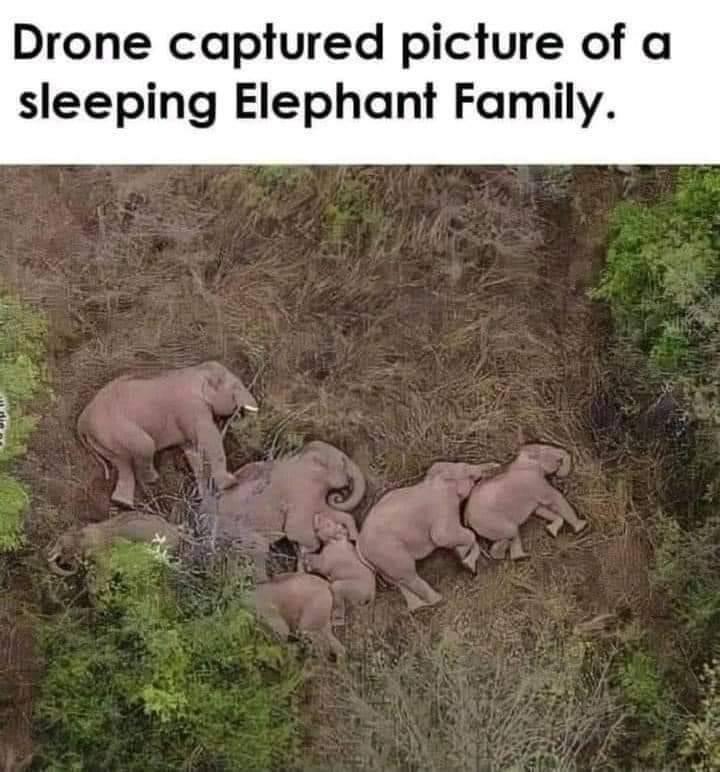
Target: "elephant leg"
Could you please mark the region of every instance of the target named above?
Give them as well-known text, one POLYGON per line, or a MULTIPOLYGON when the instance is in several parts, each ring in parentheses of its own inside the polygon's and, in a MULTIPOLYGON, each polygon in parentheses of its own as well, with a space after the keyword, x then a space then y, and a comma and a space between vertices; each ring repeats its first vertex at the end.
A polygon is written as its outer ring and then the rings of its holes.
POLYGON ((197 442, 197 451, 203 462, 207 459, 212 475, 213 480, 220 490, 224 490, 237 484, 237 479, 228 470, 222 437, 213 420, 211 415, 206 415, 198 419, 195 426, 195 430, 197 442))
POLYGON ((436 546, 455 550, 463 564, 474 573, 477 567, 477 562, 480 554, 475 533, 461 524, 459 519, 459 515, 453 512, 438 518, 431 528, 430 538, 436 546))
POLYGON ((208 491, 207 481, 202 456, 198 450, 191 446, 187 446, 182 449, 193 474, 198 490, 198 494, 202 500, 207 495, 208 491))
POLYGON ((510 541, 510 558, 514 561, 530 557, 524 550, 519 531, 510 541))
POLYGON ((316 651, 321 652, 326 656, 328 651, 332 653, 338 661, 346 658, 347 653, 344 646, 335 635, 332 628, 332 624, 328 623, 321 631, 314 633, 308 635, 316 651))
POLYGON ((121 458, 114 458, 113 463, 117 470, 118 475, 116 484, 110 500, 120 506, 131 509, 134 507, 134 501, 136 480, 132 464, 127 459, 121 458))
POLYGON ((343 587, 338 585, 342 585, 342 582, 331 583, 331 590, 333 594, 333 609, 331 622, 332 626, 344 626, 346 619, 346 599, 343 591, 343 587))
POLYGON ((490 554, 493 559, 498 560, 504 559, 510 545, 510 539, 500 539, 493 543, 490 549, 490 554))
POLYGON ((259 615, 271 630, 283 641, 289 637, 290 629, 287 623, 276 609, 272 608, 270 609, 264 609, 259 615))
POLYGON ((543 496, 540 503, 546 506, 558 514, 565 522, 569 523, 575 533, 579 533, 585 529, 587 525, 587 521, 579 518, 574 509, 560 492, 548 483, 544 485, 543 496))
POLYGON ((542 505, 540 505, 535 509, 534 514, 549 522, 545 529, 554 537, 556 538, 565 521, 554 511, 542 505))
POLYGON ((409 609, 411 611, 427 606, 437 605, 442 599, 442 596, 437 592, 416 573, 414 577, 403 579, 399 584, 400 589, 405 599, 409 609))
POLYGON ((149 485, 158 481, 159 475, 154 464, 154 458, 156 451, 156 445, 151 436, 135 425, 128 425, 124 437, 126 451, 130 455, 137 479, 144 485, 149 485))

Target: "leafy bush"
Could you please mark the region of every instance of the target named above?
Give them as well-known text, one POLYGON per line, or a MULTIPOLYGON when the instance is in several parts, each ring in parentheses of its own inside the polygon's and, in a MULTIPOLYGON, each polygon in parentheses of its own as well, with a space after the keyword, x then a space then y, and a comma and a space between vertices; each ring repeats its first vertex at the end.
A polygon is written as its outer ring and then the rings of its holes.
POLYGON ((691 761, 691 769, 695 772, 710 772, 720 769, 720 661, 715 660, 710 664, 706 665, 702 678, 703 684, 703 697, 699 714, 695 719, 689 722, 686 729, 682 753, 685 758, 691 761))
POLYGON ((616 206, 611 223, 611 238, 605 271, 593 297, 609 302, 618 331, 630 337, 647 353, 653 365, 662 372, 678 376, 687 368, 704 376, 717 374, 717 363, 713 362, 720 334, 720 169, 694 167, 679 170, 676 190, 673 196, 654 205, 626 202, 616 206))
POLYGON ((45 391, 47 380, 45 360, 46 354, 46 323, 43 316, 27 308, 14 298, 0 293, 0 392, 7 402, 6 411, 10 416, 0 451, 0 551, 12 550, 19 546, 22 540, 23 516, 29 501, 29 496, 22 486, 8 474, 9 462, 23 455, 26 451, 26 443, 36 423, 36 419, 25 412, 29 402, 45 391))
POLYGON ((253 614, 238 602, 238 594, 210 577, 190 577, 155 548, 136 544, 118 544, 99 564, 94 583, 95 609, 90 611, 73 610, 40 626, 40 639, 47 667, 36 705, 37 728, 44 770, 143 770, 212 769, 273 770, 294 750, 296 739, 295 693, 300 677, 286 650, 268 641, 256 624, 253 614))

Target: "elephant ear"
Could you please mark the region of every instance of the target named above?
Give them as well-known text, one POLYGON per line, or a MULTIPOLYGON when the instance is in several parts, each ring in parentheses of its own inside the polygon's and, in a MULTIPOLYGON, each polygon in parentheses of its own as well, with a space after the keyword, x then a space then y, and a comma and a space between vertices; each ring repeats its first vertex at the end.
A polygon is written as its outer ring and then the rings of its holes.
POLYGON ((201 371, 201 392, 203 400, 209 405, 213 405, 217 395, 217 393, 224 383, 225 377, 223 372, 217 368, 207 365, 205 365, 201 371))

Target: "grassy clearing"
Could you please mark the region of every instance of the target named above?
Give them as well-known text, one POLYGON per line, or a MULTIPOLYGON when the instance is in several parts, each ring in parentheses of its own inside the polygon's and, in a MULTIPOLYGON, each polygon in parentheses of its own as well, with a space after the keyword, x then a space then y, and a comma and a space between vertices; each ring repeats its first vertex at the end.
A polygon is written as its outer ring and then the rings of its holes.
MULTIPOLYGON (((152 370, 220 358, 252 385, 263 409, 255 423, 238 422, 229 436, 229 459, 235 465, 294 449, 307 439, 327 439, 355 456, 369 477, 369 504, 386 489, 415 480, 433 460, 497 461, 510 457, 520 441, 537 439, 561 444, 573 452, 575 467, 564 492, 593 527, 581 540, 564 533, 553 543, 538 523, 528 526, 526 542, 534 557, 524 565, 486 565, 475 580, 441 554, 420 568, 445 597, 443 606, 409 621, 395 592, 382 591, 374 607, 354 615, 343 635, 352 655, 348 671, 306 664, 302 720, 305 742, 294 763, 298 769, 359 769, 382 761, 389 769, 468 768, 485 753, 496 770, 512 763, 564 769, 604 768, 628 760, 623 738, 629 703, 607 669, 616 647, 650 625, 657 597, 648 580, 648 550, 640 519, 653 511, 660 468, 653 453, 633 456, 622 442, 598 443, 596 407, 607 386, 597 322, 586 294, 604 234, 609 181, 603 169, 548 177, 549 194, 529 204, 522 183, 511 169, 429 169, 416 168, 0 169, 0 243, 11 245, 2 255, 2 272, 22 299, 39 304, 48 316, 51 369, 57 400, 39 425, 21 471, 34 485, 28 532, 31 545, 40 549, 68 524, 105 516, 109 490, 72 435, 77 414, 96 389, 120 372, 152 370), (503 713, 512 714, 514 731, 504 728, 503 713), (589 220, 603 237, 590 236, 589 220)), ((176 521, 183 518, 187 471, 179 454, 160 458, 161 484, 149 506, 176 521)), ((38 725, 39 753, 59 753, 63 733, 38 725)), ((62 683, 67 674, 58 666, 44 688, 62 683)), ((87 619, 81 615, 79 633, 88 636, 87 619)), ((36 560, 27 573, 42 576, 36 560)))

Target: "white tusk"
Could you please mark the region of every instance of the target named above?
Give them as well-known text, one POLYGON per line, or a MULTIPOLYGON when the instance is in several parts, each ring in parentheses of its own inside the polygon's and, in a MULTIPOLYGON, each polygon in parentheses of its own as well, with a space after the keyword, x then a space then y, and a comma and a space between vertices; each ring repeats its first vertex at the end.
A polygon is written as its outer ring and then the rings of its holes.
POLYGON ((255 413, 259 412, 259 408, 255 406, 247 405, 243 405, 243 410, 248 412, 255 413))

